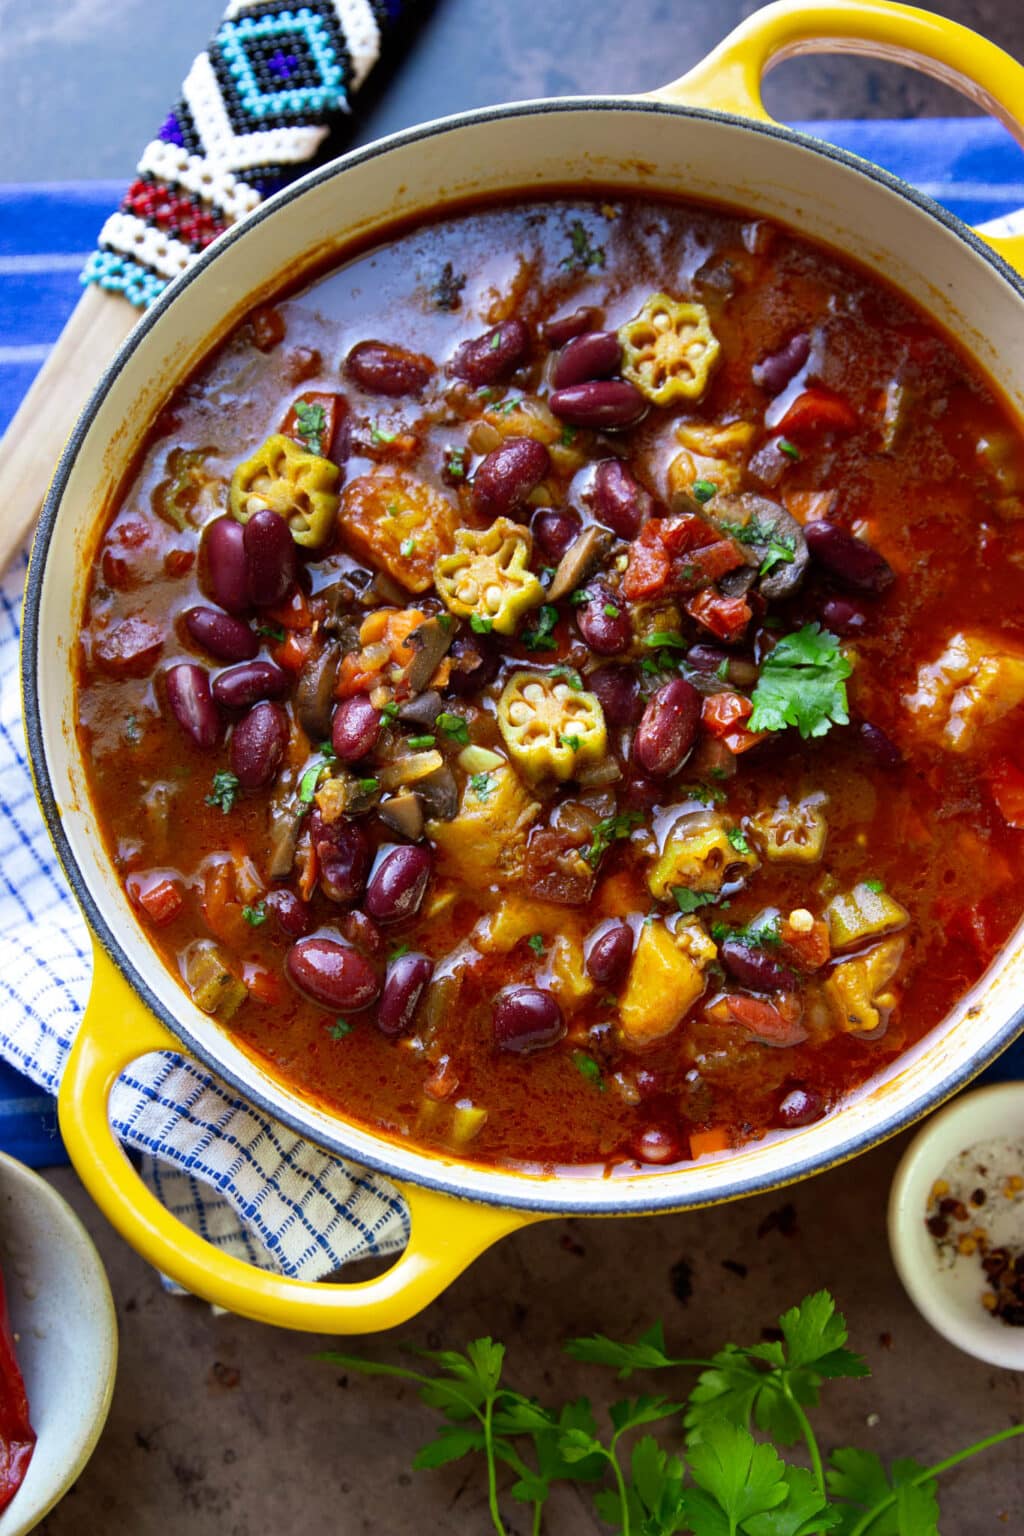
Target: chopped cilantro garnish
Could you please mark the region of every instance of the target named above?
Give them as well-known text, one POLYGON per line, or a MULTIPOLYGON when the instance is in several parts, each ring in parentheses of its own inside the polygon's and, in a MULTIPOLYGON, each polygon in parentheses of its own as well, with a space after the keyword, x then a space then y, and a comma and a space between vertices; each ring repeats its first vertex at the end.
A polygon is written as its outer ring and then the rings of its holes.
POLYGON ((205 803, 211 806, 219 807, 225 815, 232 810, 238 795, 240 787, 239 778, 230 771, 222 770, 214 773, 211 792, 206 798, 205 803))
POLYGON ((496 327, 492 335, 489 345, 490 351, 495 351, 501 346, 501 335, 500 328, 496 327))
POLYGON ((576 588, 569 596, 569 601, 572 605, 577 606, 581 605, 589 600, 589 591, 585 588, 576 588))
POLYGON ((862 882, 869 890, 876 894, 880 894, 884 889, 884 884, 882 880, 878 879, 869 879, 862 882))
POLYGON ((456 273, 451 262, 445 262, 437 282, 431 290, 431 295, 437 308, 446 311, 453 311, 460 307, 462 291, 467 281, 466 274, 456 273))
POLYGON ((397 703, 393 701, 388 701, 381 706, 379 711, 383 723, 389 724, 397 718, 399 711, 399 707, 397 703))
POLYGON ((577 428, 567 424, 563 427, 559 441, 560 446, 565 447, 570 447, 574 441, 577 434, 577 428))
POLYGON ((642 815, 636 811, 626 811, 600 820, 596 825, 591 843, 582 850, 582 856, 592 868, 596 868, 602 856, 613 841, 628 838, 636 826, 642 822, 642 815))
POLYGON ((583 272, 592 267, 603 268, 605 264, 605 253, 603 247, 593 245, 585 225, 577 218, 570 227, 571 254, 562 260, 560 264, 563 268, 572 272, 583 272))
POLYGON ((728 657, 724 657, 715 670, 715 676, 722 681, 727 681, 729 676, 729 661, 728 657))
POLYGON ((778 947, 781 943, 781 919, 777 914, 760 921, 738 927, 731 927, 725 923, 715 922, 711 928, 711 937, 719 944, 728 938, 757 947, 778 947))
POLYGON ((390 444, 396 440, 397 433, 392 432, 388 432, 382 429, 374 422, 371 426, 371 442, 376 445, 385 444, 390 444))
POLYGON ((411 557, 416 548, 416 541, 411 537, 407 537, 400 542, 399 551, 402 557, 407 558, 411 557))
POLYGON ((603 1091, 605 1086, 599 1065, 587 1052, 577 1049, 572 1052, 572 1060, 575 1067, 584 1078, 598 1087, 603 1091))
POLYGON ((561 665, 552 669, 550 676, 554 679, 565 681, 570 688, 575 691, 582 691, 584 686, 580 673, 576 670, 567 666, 561 665))
POLYGON ((489 634, 493 626, 493 621, 488 617, 472 614, 470 617, 470 624, 471 628, 475 633, 484 634, 489 634))
POLYGON ((302 775, 299 786, 299 798, 301 802, 308 805, 313 801, 319 780, 324 769, 327 765, 322 758, 309 767, 302 775))
POLYGON ((257 627, 257 634, 262 637, 270 639, 277 643, 283 642, 286 637, 286 631, 282 626, 269 624, 265 624, 257 627))
POLYGON ((849 724, 845 680, 852 674, 851 664, 842 653, 836 636, 815 622, 782 639, 762 663, 758 684, 752 696, 754 708, 747 725, 751 731, 779 731, 790 725, 798 728, 803 739, 823 736, 836 724, 849 724))
POLYGON ((294 405, 298 437, 311 453, 321 456, 324 449, 323 438, 326 426, 326 416, 324 406, 318 403, 313 403, 300 400, 294 405))
POLYGON ((440 730, 459 744, 463 746, 469 745, 469 736, 468 725, 464 717, 456 713, 450 712, 442 712, 437 716, 436 724, 440 730))
POLYGON ((244 905, 242 909, 242 917, 250 926, 257 927, 266 922, 268 916, 265 903, 261 901, 255 906, 244 905))
POLYGON ((789 440, 785 438, 778 438, 778 444, 779 450, 788 457, 795 462, 799 462, 801 455, 799 449, 789 440))
POLYGON ((331 1025, 325 1026, 327 1033, 332 1040, 341 1040, 351 1033, 355 1026, 350 1022, 340 1017, 331 1025))
POLYGON ((400 958, 410 952, 410 945, 406 942, 401 942, 388 953, 388 961, 392 962, 400 958))
POLYGON ((527 939, 527 944, 536 955, 541 956, 545 951, 545 944, 543 936, 539 933, 535 933, 527 939))
POLYGON ((727 829, 727 838, 733 848, 737 851, 743 854, 749 854, 751 850, 747 839, 743 832, 739 827, 734 826, 727 829))
POLYGON ((696 501, 702 505, 707 503, 717 493, 717 487, 714 482, 704 479, 699 479, 692 483, 691 490, 696 501))
POLYGON ((319 744, 318 749, 322 757, 329 762, 336 760, 337 755, 333 747, 332 742, 326 741, 319 744))
POLYGON ((680 649, 685 650, 689 648, 689 644, 679 633, 668 631, 656 631, 644 637, 643 643, 647 648, 654 649, 659 648, 680 649))
POLYGON ((478 772, 470 776, 470 785, 476 798, 482 802, 486 802, 493 789, 491 772, 478 772))
POLYGON ((690 914, 707 905, 715 904, 720 899, 718 892, 697 892, 682 886, 673 886, 672 891, 679 912, 683 914, 690 914))
POLYGON ((605 616, 612 618, 617 618, 621 612, 620 608, 613 603, 607 603, 603 605, 603 612, 605 616))
POLYGON ((558 621, 558 610, 553 604, 543 604, 537 611, 537 622, 534 627, 524 632, 519 639, 524 647, 532 651, 552 650, 557 648, 553 635, 553 631, 558 621))
POLYGON ((454 480, 464 479, 466 474, 466 451, 462 449, 453 449, 448 451, 444 463, 444 471, 448 478, 454 480))
POLYGON ((792 564, 795 559, 795 540, 792 536, 772 537, 769 543, 765 557, 759 569, 759 576, 767 575, 779 564, 792 564))
POLYGON ((706 804, 723 802, 726 798, 725 792, 718 787, 701 784, 691 784, 679 791, 679 795, 685 799, 694 799, 706 804))

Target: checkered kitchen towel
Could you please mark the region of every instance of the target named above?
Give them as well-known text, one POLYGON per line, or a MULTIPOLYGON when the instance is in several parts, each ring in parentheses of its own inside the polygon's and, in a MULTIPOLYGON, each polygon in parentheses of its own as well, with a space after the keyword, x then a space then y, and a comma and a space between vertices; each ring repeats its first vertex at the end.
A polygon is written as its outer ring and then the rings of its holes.
MULTIPOLYGON (((157 1065, 147 1060, 124 1074, 113 1099, 117 1133, 139 1153, 144 1178, 176 1213, 222 1247, 263 1266, 306 1277, 322 1276, 358 1255, 396 1250, 405 1240, 407 1223, 402 1204, 384 1181, 334 1160, 246 1104, 202 1070, 170 1056, 157 1065)), ((25 558, 0 581, 0 1056, 19 1070, 17 1074, 0 1066, 0 1146, 40 1163, 55 1161, 59 1150, 49 1106, 89 989, 90 962, 87 930, 57 868, 33 797, 24 752, 17 673, 17 636, 25 558)), ((77 277, 89 240, 118 188, 92 186, 43 188, 0 187, 0 430, 6 423, 77 297, 77 277)), ((1004 131, 983 120, 813 125, 815 130, 907 177, 972 221, 998 218, 1024 203, 1024 159, 1004 131)))

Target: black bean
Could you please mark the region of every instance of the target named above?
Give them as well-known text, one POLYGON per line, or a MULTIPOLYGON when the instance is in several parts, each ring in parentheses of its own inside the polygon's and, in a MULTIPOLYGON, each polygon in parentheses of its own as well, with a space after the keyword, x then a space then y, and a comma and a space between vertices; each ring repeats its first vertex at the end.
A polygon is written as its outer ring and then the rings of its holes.
POLYGON ((182 618, 191 637, 208 652, 219 660, 230 662, 241 662, 255 658, 259 649, 259 639, 247 623, 222 611, 199 605, 186 611, 182 618))
POLYGON ((551 992, 538 988, 524 986, 511 989, 499 995, 494 1004, 493 1013, 494 1040, 501 1049, 517 1053, 524 1053, 553 1046, 561 1039, 565 1028, 560 1007, 551 992))
POLYGON ((285 966, 289 978, 299 990, 326 1009, 347 1013, 360 1011, 370 1005, 380 993, 378 977, 369 962, 351 946, 323 936, 302 939, 293 944, 286 957, 285 966))
POLYGON ((166 674, 165 681, 168 703, 179 725, 198 747, 208 750, 220 741, 222 730, 222 720, 211 694, 208 672, 203 668, 191 663, 182 663, 170 668, 166 674))
POLYGON ((386 1036, 398 1036, 411 1027, 422 994, 433 974, 434 964, 424 953, 410 952, 396 958, 388 966, 377 1016, 378 1027, 386 1036))
POLYGON ((884 730, 870 722, 862 722, 859 729, 862 742, 875 759, 879 766, 890 771, 899 767, 903 760, 902 753, 884 730))
POLYGON ((626 923, 616 923, 593 940, 586 954, 586 969, 591 978, 600 986, 613 988, 623 980, 630 966, 634 944, 632 931, 626 923))

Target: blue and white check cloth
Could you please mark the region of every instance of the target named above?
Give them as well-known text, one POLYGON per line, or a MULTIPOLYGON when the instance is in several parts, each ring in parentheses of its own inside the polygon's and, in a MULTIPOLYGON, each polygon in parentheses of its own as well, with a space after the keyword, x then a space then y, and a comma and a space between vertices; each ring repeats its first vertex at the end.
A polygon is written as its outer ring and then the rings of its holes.
MULTIPOLYGON (((181 1057, 147 1058, 123 1074, 111 1102, 114 1128, 139 1159, 144 1178, 175 1214, 223 1248, 258 1265, 305 1278, 323 1277, 356 1257, 395 1251, 406 1241, 408 1224, 403 1204, 387 1182, 336 1160, 238 1099, 230 1089, 181 1057)), ((88 993, 91 964, 86 927, 59 871, 33 797, 24 751, 17 660, 20 603, 26 560, 24 555, 0 581, 0 1147, 39 1165, 63 1159, 51 1103, 88 993)), ((0 431, 6 425, 77 299, 78 275, 98 225, 123 188, 107 184, 0 187, 0 431)), ((906 177, 972 223, 999 220, 1001 234, 1024 226, 1024 214, 1005 220, 1024 204, 1024 156, 1003 129, 983 119, 815 124, 810 129, 906 177)), ((1019 1075, 1024 1058, 1018 1049, 1013 1067, 1019 1075)))

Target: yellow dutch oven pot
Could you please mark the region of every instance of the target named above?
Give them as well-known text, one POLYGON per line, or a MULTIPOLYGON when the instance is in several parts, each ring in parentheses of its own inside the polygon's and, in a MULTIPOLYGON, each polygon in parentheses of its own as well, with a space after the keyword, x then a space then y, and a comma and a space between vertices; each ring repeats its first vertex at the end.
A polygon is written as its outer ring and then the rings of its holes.
POLYGON ((1024 70, 989 42, 930 13, 876 0, 784 0, 756 13, 689 75, 648 96, 539 101, 470 113, 428 124, 348 155, 273 198, 239 229, 224 235, 140 322, 114 362, 79 423, 58 468, 38 532, 28 584, 23 651, 25 710, 38 795, 61 860, 96 939, 93 991, 60 1091, 60 1122, 70 1155, 88 1190, 118 1230, 148 1260, 196 1294, 248 1317, 312 1332, 361 1333, 399 1325, 427 1304, 486 1246, 522 1225, 557 1214, 604 1215, 676 1210, 731 1199, 809 1175, 871 1146, 939 1104, 1008 1044, 1023 1024, 1024 940, 1020 931, 972 995, 913 1051, 823 1122, 683 1167, 618 1175, 538 1175, 479 1166, 391 1141, 306 1102, 252 1059, 186 996, 152 951, 106 855, 87 799, 75 730, 74 670, 81 609, 96 532, 154 416, 173 389, 260 296, 394 223, 469 198, 592 184, 720 201, 780 221, 882 273, 961 340, 1019 410, 1024 399, 1024 239, 987 242, 905 184, 861 160, 771 122, 760 100, 761 76, 775 61, 802 52, 842 49, 911 64, 958 86, 1024 140, 1024 70), (146 1053, 184 1048, 270 1113, 329 1150, 392 1177, 409 1203, 412 1238, 389 1272, 360 1284, 314 1284, 273 1276, 223 1255, 176 1221, 143 1186, 109 1128, 108 1096, 122 1068, 146 1053))

